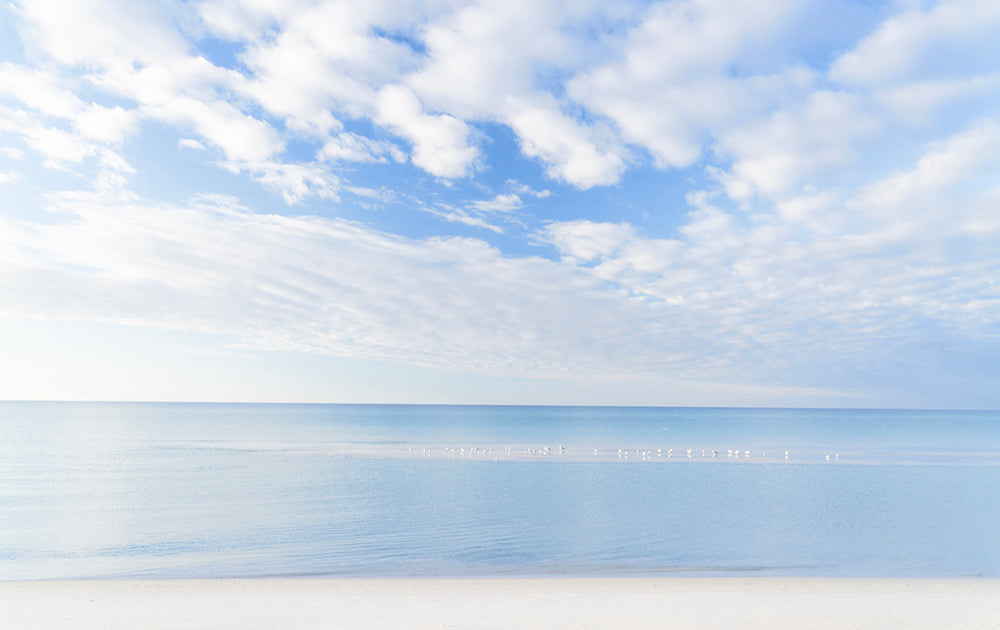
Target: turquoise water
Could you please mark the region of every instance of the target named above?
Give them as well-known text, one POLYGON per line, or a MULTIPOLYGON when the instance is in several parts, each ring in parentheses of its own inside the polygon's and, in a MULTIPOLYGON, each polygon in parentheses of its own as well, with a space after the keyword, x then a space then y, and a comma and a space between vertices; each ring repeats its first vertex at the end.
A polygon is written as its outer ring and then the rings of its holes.
POLYGON ((820 410, 162 404, 118 403, 0 403, 0 579, 277 576, 718 575, 1000 576, 1000 412, 820 410))

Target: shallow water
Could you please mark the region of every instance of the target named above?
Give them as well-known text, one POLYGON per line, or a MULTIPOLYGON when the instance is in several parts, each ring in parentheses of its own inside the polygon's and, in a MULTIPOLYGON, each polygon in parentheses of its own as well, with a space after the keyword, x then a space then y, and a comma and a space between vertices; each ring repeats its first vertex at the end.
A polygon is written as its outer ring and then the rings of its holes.
POLYGON ((0 579, 83 577, 371 576, 647 574, 777 575, 1000 576, 1000 413, 953 412, 703 409, 80 403, 0 403, 0 579))

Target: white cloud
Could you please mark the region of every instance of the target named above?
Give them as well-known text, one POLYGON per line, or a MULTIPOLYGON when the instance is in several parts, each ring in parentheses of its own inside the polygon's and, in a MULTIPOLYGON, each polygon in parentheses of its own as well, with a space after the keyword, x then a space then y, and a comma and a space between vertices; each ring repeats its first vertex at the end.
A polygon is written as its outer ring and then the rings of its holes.
POLYGON ((20 26, 23 41, 32 53, 43 52, 56 60, 67 65, 121 67, 137 62, 156 64, 184 53, 188 47, 180 35, 169 26, 170 21, 161 4, 136 2, 125 0, 105 0, 95 3, 81 3, 74 0, 32 0, 20 2, 15 10, 23 19, 20 26))
POLYGON ((551 224, 545 230, 546 237, 562 253, 578 263, 582 263, 609 258, 617 253, 623 244, 635 240, 637 235, 633 227, 627 224, 605 223, 598 223, 587 220, 576 220, 551 224))
MULTIPOLYGON (((901 339, 917 339, 931 328, 939 335, 988 335, 993 317, 1000 316, 1000 293, 991 278, 1000 268, 990 257, 954 264, 924 255, 935 250, 932 244, 890 237, 891 248, 873 246, 866 234, 798 241, 772 228, 742 228, 726 222, 716 223, 712 231, 716 237, 728 233, 735 237, 722 255, 707 243, 646 239, 626 225, 576 223, 553 225, 547 231, 554 245, 573 259, 596 262, 589 272, 634 296, 662 304, 665 319, 690 340, 670 346, 677 352, 698 351, 738 372, 755 364, 759 374, 807 370, 826 365, 828 379, 886 361, 885 352, 901 339), (975 311, 969 308, 973 296, 993 296, 987 300, 976 300, 975 311), (962 286, 944 289, 958 277, 963 278, 962 286)), ((692 217, 692 227, 706 220, 699 210, 692 217)), ((693 370, 708 369, 703 363, 693 370)))
POLYGON ((121 144, 129 134, 137 128, 137 120, 136 111, 126 110, 118 106, 112 108, 91 104, 88 108, 75 117, 74 125, 83 136, 100 142, 112 144, 121 144))
POLYGON ((993 104, 1000 94, 1000 73, 989 73, 966 78, 937 80, 933 79, 920 79, 912 82, 879 87, 874 95, 878 102, 890 110, 895 118, 903 120, 913 127, 926 127, 937 121, 948 118, 947 113, 948 107, 958 107, 967 110, 974 106, 981 107, 987 115, 994 112, 993 104))
POLYGON ((142 106, 165 107, 178 100, 187 99, 195 100, 210 104, 214 101, 227 101, 235 110, 247 106, 232 95, 232 91, 242 88, 246 81, 238 72, 218 67, 203 57, 180 54, 154 64, 116 65, 111 62, 103 63, 100 71, 87 75, 88 81, 110 95, 131 100, 142 106))
MULTIPOLYGON (((11 159, 18 160, 24 160, 25 158, 23 151, 15 147, 5 146, 0 146, 0 153, 11 159)), ((0 130, 3 130, 3 118, 0 118, 0 130)))
POLYGON ((811 232, 818 233, 828 233, 836 231, 838 226, 832 223, 831 218, 835 217, 837 209, 844 203, 837 191, 827 190, 823 191, 809 190, 802 194, 781 201, 775 204, 776 214, 784 221, 791 225, 806 224, 811 232))
POLYGON ((491 223, 484 218, 481 213, 475 211, 471 212, 466 209, 459 208, 446 204, 439 204, 421 207, 421 209, 433 215, 450 222, 458 223, 472 227, 482 228, 499 234, 503 234, 503 228, 491 223))
MULTIPOLYGON (((561 369, 569 365, 586 372, 610 361, 623 367, 629 351, 644 352, 627 331, 649 319, 650 313, 629 312, 611 296, 593 292, 594 282, 557 263, 535 258, 507 258, 480 240, 454 238, 404 239, 341 220, 254 214, 207 199, 183 206, 149 205, 78 194, 54 199, 59 212, 73 221, 62 225, 4 223, 0 234, 17 262, 0 268, 0 282, 11 299, 0 305, 4 315, 64 318, 232 334, 256 348, 313 352, 352 357, 387 358, 420 364, 479 369, 561 369)), ((642 361, 661 362, 647 351, 642 361)))
POLYGON ((470 207, 481 213, 509 213, 522 208, 524 204, 518 195, 509 193, 507 194, 500 194, 489 200, 484 200, 474 201, 470 207))
POLYGON ((568 83, 568 93, 586 107, 613 120, 626 141, 649 150, 659 168, 688 166, 697 160, 711 137, 775 106, 813 81, 811 71, 796 65, 763 73, 731 76, 731 71, 786 24, 797 9, 800 2, 741 3, 689 0, 654 4, 628 34, 619 59, 581 72, 568 83))
POLYGON ((502 193, 490 199, 473 201, 462 208, 445 203, 438 203, 431 205, 421 205, 421 209, 447 221, 484 229, 500 234, 504 233, 504 229, 491 221, 499 217, 508 222, 519 222, 513 215, 525 205, 517 194, 509 193, 502 193))
POLYGON ((781 202, 770 211, 759 205, 753 217, 725 212, 704 192, 687 196, 693 208, 679 229, 682 239, 650 239, 628 224, 577 220, 550 224, 540 235, 573 264, 632 297, 664 304, 672 323, 704 343, 704 351, 734 367, 759 361, 761 374, 773 370, 786 374, 799 370, 827 383, 836 378, 851 379, 852 370, 878 378, 888 370, 920 371, 911 363, 937 343, 964 345, 967 339, 996 339, 995 322, 1000 315, 1000 288, 994 279, 1000 268, 996 255, 1000 224, 995 210, 1000 199, 995 156, 1000 152, 1000 135, 994 122, 973 125, 919 154, 910 169, 873 181, 849 194, 838 190, 810 191, 781 202))
POLYGON ((730 170, 719 177, 731 197, 742 201, 759 193, 767 198, 780 200, 796 192, 801 186, 856 160, 858 153, 857 142, 880 128, 878 122, 869 114, 860 98, 844 92, 815 91, 801 106, 778 111, 766 119, 729 132, 720 139, 720 147, 734 160, 730 170))
POLYGON ((294 204, 309 196, 315 196, 322 199, 339 200, 340 180, 326 169, 315 164, 293 164, 264 161, 247 165, 258 181, 279 191, 286 203, 294 204))
POLYGON ((926 10, 915 10, 890 17, 872 34, 833 62, 830 72, 832 79, 847 82, 870 83, 892 82, 917 78, 952 76, 980 72, 984 69, 995 71, 994 57, 1000 50, 996 36, 1000 23, 1000 5, 989 0, 956 0, 937 3, 926 10))
POLYGON ((136 171, 131 165, 118 154, 108 149, 104 149, 99 155, 98 164, 98 171, 94 181, 95 190, 112 198, 131 199, 135 196, 128 189, 129 179, 136 171))
POLYGON ((94 155, 97 149, 93 144, 86 141, 77 135, 55 127, 47 127, 25 118, 19 130, 22 134, 28 146, 43 156, 45 166, 58 169, 65 168, 66 163, 81 163, 88 157, 94 155))
MULTIPOLYGON (((99 140, 116 140, 124 125, 114 122, 103 127, 93 121, 85 121, 83 128, 91 132, 87 134, 69 130, 47 124, 43 115, 33 112, 0 108, 0 130, 20 136, 26 146, 42 156, 42 165, 49 169, 64 171, 93 164, 97 170, 86 175, 92 177, 96 188, 103 191, 122 190, 134 170, 114 151, 103 145, 99 140), (92 136, 104 134, 103 139, 92 136)), ((20 149, 9 147, 3 153, 13 159, 23 160, 27 157, 20 149)))
MULTIPOLYGON (((65 169, 68 164, 78 164, 99 152, 101 143, 120 143, 127 132, 134 128, 131 114, 119 108, 110 109, 85 103, 70 88, 74 82, 47 70, 37 70, 4 62, 0 67, 0 93, 20 102, 25 108, 0 108, 0 128, 21 137, 29 147, 44 157, 44 163, 48 168, 65 169), (71 121, 76 131, 66 128, 66 121, 71 121)), ((13 157, 17 153, 7 152, 13 157)))
POLYGON ((513 108, 509 121, 512 129, 518 134, 522 151, 528 156, 538 158, 549 165, 547 172, 550 177, 563 180, 581 189, 617 183, 625 169, 626 163, 616 150, 603 151, 587 136, 587 132, 563 114, 541 107, 517 107, 513 108))
POLYGON ((228 162, 237 165, 243 163, 267 160, 283 151, 283 144, 277 132, 269 125, 251 116, 244 114, 226 101, 206 102, 187 97, 178 96, 168 101, 147 107, 146 111, 157 118, 170 121, 185 126, 190 125, 202 138, 223 151, 228 162))
POLYGON ((248 39, 255 39, 274 23, 283 21, 282 18, 296 10, 309 6, 309 0, 202 0, 196 4, 196 10, 206 28, 215 35, 233 41, 248 39))
POLYGON ((253 72, 253 79, 246 87, 246 93, 272 113, 282 117, 290 128, 321 137, 342 127, 334 112, 342 112, 353 118, 373 116, 378 89, 396 79, 403 70, 412 66, 414 54, 407 46, 380 35, 377 31, 393 31, 396 27, 409 28, 409 20, 419 19, 421 10, 409 3, 373 1, 369 2, 327 1, 305 6, 284 7, 280 12, 281 27, 275 38, 255 39, 241 58, 253 72))
POLYGON ((513 193, 519 195, 524 195, 534 197, 538 199, 543 199, 552 195, 551 191, 547 189, 537 190, 534 189, 528 185, 522 184, 515 180, 510 179, 505 183, 505 187, 513 193))
POLYGON ((910 212, 912 208, 936 193, 951 194, 955 188, 966 186, 984 176, 990 178, 990 186, 997 171, 997 157, 1000 153, 1000 127, 995 123, 977 125, 970 129, 955 135, 933 148, 920 158, 915 169, 888 178, 870 185, 863 189, 856 202, 866 206, 870 212, 873 207, 894 208, 898 212, 910 212))
POLYGON ((62 118, 72 118, 84 108, 85 104, 71 91, 60 85, 60 79, 50 72, 20 66, 5 62, 0 65, 0 93, 16 99, 33 109, 44 115, 62 118))
POLYGON ((479 149, 469 144, 470 129, 464 122, 448 114, 433 115, 425 113, 421 104, 413 92, 402 86, 387 86, 380 91, 378 98, 378 113, 376 121, 409 140, 413 145, 412 161, 417 166, 438 177, 449 178, 463 177, 475 169, 480 156, 479 149))
POLYGON ((567 114, 563 106, 541 84, 540 78, 547 74, 570 73, 589 55, 587 48, 595 48, 595 42, 571 37, 575 29, 598 28, 605 16, 590 3, 538 3, 520 1, 503 3, 472 3, 426 26, 424 37, 429 59, 418 70, 406 76, 405 83, 427 104, 462 118, 495 121, 510 127, 516 133, 523 153, 544 163, 549 176, 584 189, 618 182, 625 168, 624 151, 610 133, 567 114))
POLYGON ((996 247, 995 240, 1000 233, 1000 219, 995 210, 998 199, 996 154, 1000 154, 1000 129, 995 121, 975 125, 931 146, 909 170, 896 173, 863 187, 845 203, 843 214, 848 218, 841 223, 866 230, 849 241, 856 244, 858 254, 915 249, 915 244, 922 244, 921 258, 936 260, 939 265, 988 259, 996 247))
MULTIPOLYGON (((70 33, 71 20, 53 15, 56 4, 21 9, 25 32, 35 38, 37 47, 65 64, 93 67, 87 79, 108 92, 136 100, 142 116, 189 126, 207 143, 223 151, 231 168, 264 160, 277 161, 285 145, 281 132, 240 99, 250 99, 279 121, 284 133, 305 134, 326 144, 326 157, 379 159, 384 154, 344 143, 350 136, 329 137, 342 129, 341 117, 370 118, 413 144, 412 163, 438 177, 459 178, 480 168, 482 157, 468 123, 487 120, 510 126, 525 154, 542 162, 549 176, 583 189, 619 182, 630 155, 606 123, 585 117, 571 96, 597 113, 609 116, 624 132, 624 139, 648 147, 661 165, 688 163, 701 152, 701 137, 681 138, 689 131, 663 134, 665 120, 681 110, 663 107, 671 90, 682 89, 691 110, 676 122, 732 117, 733 102, 747 103, 747 94, 779 92, 808 74, 799 70, 737 82, 715 81, 666 86, 667 92, 639 94, 652 59, 669 52, 663 65, 666 81, 681 75, 683 66, 723 68, 748 46, 765 39, 790 11, 784 4, 743 13, 698 2, 653 7, 629 36, 621 68, 608 64, 593 75, 580 74, 564 96, 554 97, 551 91, 613 45, 586 35, 634 17, 631 7, 613 10, 598 4, 563 3, 451 4, 321 2, 237 3, 220 0, 174 10, 217 35, 243 42, 242 67, 225 70, 194 54, 165 9, 117 4, 67 8, 73 23, 103 34, 105 14, 116 10, 129 32, 110 32, 99 38, 70 33), (588 84, 587 76, 626 77, 615 86, 588 84), (717 44, 695 51, 694 44, 709 39, 717 44), (666 145, 681 141, 679 159, 666 145), (616 108, 625 103, 634 110, 628 116, 616 108)), ((80 123, 85 132, 114 143, 131 130, 123 110, 93 107, 80 123), (115 129, 110 112, 120 112, 115 129)))
MULTIPOLYGON (((31 101, 51 109, 63 101, 65 114, 71 114, 79 135, 35 122, 24 134, 28 145, 47 156, 47 165, 58 166, 100 154, 100 144, 121 144, 142 119, 152 119, 173 124, 183 132, 196 132, 198 139, 188 138, 187 148, 207 144, 223 152, 223 166, 233 172, 247 172, 264 185, 275 189, 291 204, 310 194, 334 200, 340 181, 324 168, 313 164, 289 164, 280 159, 285 147, 281 134, 267 122, 242 110, 243 103, 230 101, 232 90, 245 90, 246 81, 239 73, 216 67, 203 57, 189 55, 189 45, 173 27, 169 17, 154 6, 115 2, 84 5, 46 0, 21 7, 22 31, 30 36, 38 50, 66 64, 82 64, 90 70, 86 80, 108 94, 133 100, 138 106, 133 109, 59 100, 60 93, 36 88, 28 92, 41 95, 31 101)), ((27 83, 43 86, 53 82, 51 76, 29 75, 27 83)))
POLYGON ((428 106, 451 112, 460 118, 503 117, 507 99, 512 98, 533 102, 535 97, 545 95, 537 87, 536 72, 571 67, 577 62, 579 42, 573 41, 566 32, 576 21, 594 9, 591 2, 568 3, 559 1, 542 3, 521 0, 503 3, 473 2, 462 5, 423 26, 423 40, 427 49, 427 61, 406 77, 406 83, 428 106))
MULTIPOLYGON (((912 150, 934 139, 953 134, 971 121, 994 116, 1000 93, 1000 74, 994 60, 1000 52, 1000 48, 994 35, 1000 22, 1000 10, 991 2, 957 0, 907 7, 904 11, 890 15, 871 33, 834 59, 829 69, 829 79, 842 90, 849 91, 866 100, 865 107, 883 129, 892 130, 891 140, 887 132, 880 140, 912 150)), ((876 146, 876 154, 889 152, 876 146)))
POLYGON ((318 159, 334 162, 341 162, 384 163, 388 161, 387 156, 397 163, 406 162, 406 154, 397 146, 390 142, 376 140, 350 132, 345 132, 330 138, 316 154, 318 159))
POLYGON ((198 150, 206 150, 206 147, 200 142, 194 139, 190 138, 180 138, 178 141, 178 147, 180 148, 198 150))
POLYGON ((490 199, 475 200, 469 203, 463 208, 440 202, 432 205, 422 205, 421 209, 445 220, 492 231, 498 234, 504 233, 504 229, 491 221, 499 218, 508 223, 520 223, 517 211, 524 207, 524 201, 516 193, 501 193, 490 199))

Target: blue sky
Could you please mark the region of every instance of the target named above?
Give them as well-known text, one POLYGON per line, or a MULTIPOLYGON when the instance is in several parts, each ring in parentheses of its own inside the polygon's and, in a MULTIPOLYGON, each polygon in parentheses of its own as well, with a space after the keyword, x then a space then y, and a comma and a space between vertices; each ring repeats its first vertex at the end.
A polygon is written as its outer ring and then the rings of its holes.
POLYGON ((996 2, 845 2, 685 0, 668 2, 248 1, 14 0, 0 12, 0 399, 185 400, 1000 408, 1000 10, 996 2))

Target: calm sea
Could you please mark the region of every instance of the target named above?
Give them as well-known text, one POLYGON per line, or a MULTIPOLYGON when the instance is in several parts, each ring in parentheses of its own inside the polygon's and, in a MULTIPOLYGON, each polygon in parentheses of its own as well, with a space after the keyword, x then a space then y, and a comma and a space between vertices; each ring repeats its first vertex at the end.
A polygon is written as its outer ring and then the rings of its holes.
POLYGON ((645 408, 93 403, 0 403, 0 579, 147 577, 620 575, 1000 576, 1000 412, 645 408))

